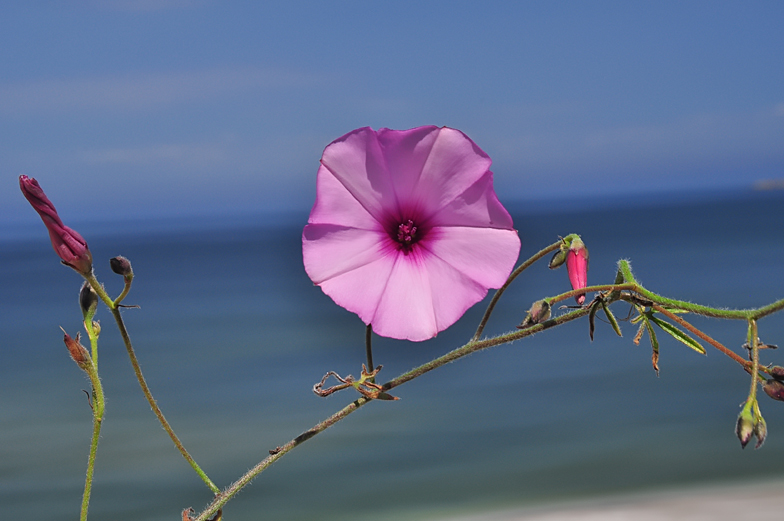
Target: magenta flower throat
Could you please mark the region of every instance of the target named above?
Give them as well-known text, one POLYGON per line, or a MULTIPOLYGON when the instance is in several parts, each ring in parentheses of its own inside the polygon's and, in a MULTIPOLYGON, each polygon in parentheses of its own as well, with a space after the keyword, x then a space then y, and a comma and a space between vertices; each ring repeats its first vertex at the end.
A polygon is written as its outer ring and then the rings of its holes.
POLYGON ((349 133, 328 145, 324 151, 317 175, 317 198, 303 233, 303 253, 305 269, 313 281, 338 304, 355 313, 379 335, 419 341, 430 338, 451 325, 470 307, 485 296, 489 288, 498 288, 505 282, 517 259, 520 242, 508 213, 499 202, 493 189, 490 158, 463 133, 454 129, 429 126, 403 131, 363 128, 349 133))

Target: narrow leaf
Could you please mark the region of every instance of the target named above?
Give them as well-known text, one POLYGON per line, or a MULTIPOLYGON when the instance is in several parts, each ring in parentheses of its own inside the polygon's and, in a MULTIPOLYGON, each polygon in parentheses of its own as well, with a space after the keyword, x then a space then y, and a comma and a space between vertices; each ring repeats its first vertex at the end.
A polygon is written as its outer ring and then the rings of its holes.
POLYGON ((659 376, 659 368, 658 364, 659 356, 659 344, 654 330, 647 318, 644 323, 648 332, 651 343, 652 349, 652 365, 655 371, 657 376, 659 376))
POLYGON ((697 352, 702 354, 706 354, 706 350, 698 342, 675 326, 658 318, 652 316, 650 319, 652 321, 663 330, 679 341, 686 345, 697 352))
POLYGON ((616 334, 620 337, 622 337, 622 333, 620 329, 619 325, 614 315, 603 301, 600 301, 603 310, 607 318, 616 334))
POLYGON ((594 338, 595 324, 595 316, 598 309, 599 302, 595 301, 592 305, 589 314, 589 331, 591 342, 594 338))

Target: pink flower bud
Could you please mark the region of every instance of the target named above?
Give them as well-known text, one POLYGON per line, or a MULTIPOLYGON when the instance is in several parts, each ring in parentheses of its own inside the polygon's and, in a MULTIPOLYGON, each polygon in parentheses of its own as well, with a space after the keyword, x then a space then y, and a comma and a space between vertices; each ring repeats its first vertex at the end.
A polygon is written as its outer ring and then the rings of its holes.
MULTIPOLYGON (((580 289, 587 286, 587 275, 589 256, 588 251, 583 242, 579 237, 575 237, 571 243, 566 259, 567 268, 569 279, 573 289, 580 289)), ((585 294, 578 294, 575 298, 578 304, 582 305, 585 300, 585 294)))
POLYGON ((64 263, 83 275, 89 275, 92 271, 92 257, 85 240, 75 231, 64 225, 52 203, 46 196, 36 180, 21 174, 19 181, 23 194, 40 216, 49 232, 50 238, 55 251, 64 263))

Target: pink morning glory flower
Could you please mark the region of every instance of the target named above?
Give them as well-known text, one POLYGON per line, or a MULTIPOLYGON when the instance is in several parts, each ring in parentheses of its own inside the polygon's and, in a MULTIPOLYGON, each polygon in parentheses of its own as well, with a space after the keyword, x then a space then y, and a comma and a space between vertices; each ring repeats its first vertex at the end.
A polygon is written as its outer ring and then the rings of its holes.
POLYGON ((520 241, 511 218, 494 193, 490 158, 466 135, 456 129, 427 126, 403 131, 365 128, 357 129, 334 141, 325 148, 317 175, 317 198, 303 233, 303 253, 305 269, 312 280, 339 305, 355 313, 379 335, 417 341, 426 340, 453 324, 470 307, 485 297, 489 288, 498 288, 505 282, 518 257, 520 241))

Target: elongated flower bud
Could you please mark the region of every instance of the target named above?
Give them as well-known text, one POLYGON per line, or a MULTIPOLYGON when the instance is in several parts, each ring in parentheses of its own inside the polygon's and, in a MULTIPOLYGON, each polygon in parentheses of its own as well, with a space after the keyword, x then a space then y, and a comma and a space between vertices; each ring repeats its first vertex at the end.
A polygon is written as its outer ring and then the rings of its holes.
MULTIPOLYGON (((580 289, 587 286, 587 275, 589 255, 588 251, 580 237, 576 236, 572 241, 566 256, 566 262, 569 279, 573 289, 580 289)), ((578 294, 575 299, 580 306, 585 302, 585 294, 578 294)))
POLYGON ((42 219, 49 233, 53 248, 64 264, 68 265, 81 274, 86 276, 92 272, 92 257, 86 242, 77 232, 64 225, 52 203, 46 196, 36 180, 25 175, 21 175, 19 179, 20 187, 24 195, 42 219))

